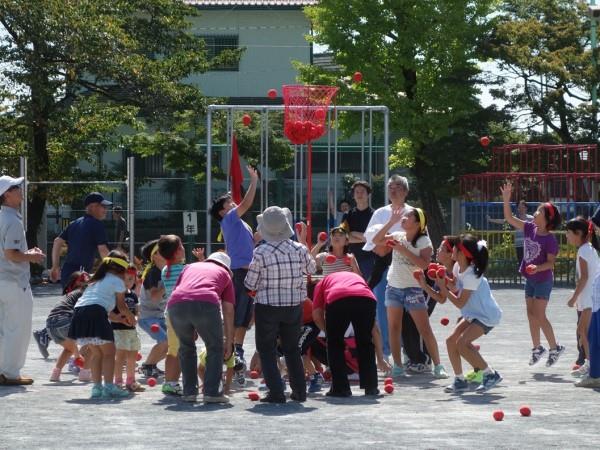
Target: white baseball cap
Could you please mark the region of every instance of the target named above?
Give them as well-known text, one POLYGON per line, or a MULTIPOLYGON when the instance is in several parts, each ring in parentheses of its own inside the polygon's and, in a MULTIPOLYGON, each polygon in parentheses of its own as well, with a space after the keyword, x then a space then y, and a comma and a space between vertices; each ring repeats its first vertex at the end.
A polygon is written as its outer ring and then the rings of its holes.
POLYGON ((9 176, 5 175, 0 177, 0 195, 2 195, 8 190, 12 187, 21 185, 23 183, 24 179, 23 177, 17 178, 13 178, 9 176))

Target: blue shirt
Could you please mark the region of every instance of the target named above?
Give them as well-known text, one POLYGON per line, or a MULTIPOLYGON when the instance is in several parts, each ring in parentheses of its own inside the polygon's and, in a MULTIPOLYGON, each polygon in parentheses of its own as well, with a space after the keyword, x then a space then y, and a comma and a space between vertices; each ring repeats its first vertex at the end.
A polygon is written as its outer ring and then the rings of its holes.
POLYGON ((231 270, 235 269, 248 267, 253 258, 254 244, 253 235, 250 226, 240 219, 237 213, 237 207, 231 210, 225 215, 221 221, 221 227, 226 247, 227 253, 231 259, 231 270))
POLYGON ((493 296, 487 279, 483 276, 478 278, 475 274, 473 266, 469 266, 463 273, 458 273, 457 278, 457 287, 460 295, 464 289, 472 291, 467 303, 461 309, 461 313, 464 319, 470 322, 475 318, 485 325, 491 327, 497 326, 500 322, 502 311, 496 302, 493 296))
POLYGON ((88 285, 79 301, 76 303, 75 308, 78 308, 86 306, 97 305, 104 307, 108 313, 114 309, 116 304, 116 295, 119 293, 125 293, 127 290, 123 280, 119 277, 111 273, 107 273, 103 279, 92 283, 88 285))
POLYGON ((169 299, 179 277, 185 266, 185 264, 172 264, 169 269, 169 277, 167 277, 167 266, 163 267, 161 274, 162 281, 165 288, 165 298, 169 299))
POLYGON ((77 267, 83 267, 85 271, 91 272, 98 245, 108 245, 108 238, 103 223, 99 220, 87 214, 70 223, 68 227, 58 236, 68 243, 68 249, 65 263, 77 267))

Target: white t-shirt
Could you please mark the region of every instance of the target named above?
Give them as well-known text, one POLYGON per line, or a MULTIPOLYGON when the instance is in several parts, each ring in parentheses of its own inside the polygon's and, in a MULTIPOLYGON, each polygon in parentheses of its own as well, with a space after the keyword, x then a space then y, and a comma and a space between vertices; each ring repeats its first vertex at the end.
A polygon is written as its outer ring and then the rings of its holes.
POLYGON ((576 259, 576 271, 578 279, 581 276, 580 271, 580 258, 585 260, 587 264, 588 279, 584 288, 580 295, 578 297, 576 302, 578 311, 582 311, 585 309, 592 308, 592 304, 593 282, 598 274, 600 273, 600 259, 597 252, 589 242, 587 242, 579 247, 576 259))
MULTIPOLYGON (((419 268, 397 250, 392 251, 392 262, 387 277, 388 285, 397 288, 421 287, 414 277, 413 272, 419 268)), ((400 243, 416 256, 420 256, 421 249, 429 248, 433 248, 430 240, 428 236, 419 236, 415 247, 406 238, 406 233, 402 231, 391 233, 392 238, 400 243)))
MULTIPOLYGON (((365 251, 371 251, 375 248, 375 244, 373 244, 372 240, 379 231, 388 222, 392 215, 393 210, 391 204, 386 206, 385 206, 378 209, 374 212, 364 233, 364 235, 366 242, 362 249, 365 251)), ((399 222, 392 226, 388 232, 390 234, 397 231, 404 231, 404 230, 400 222, 399 222)), ((401 210, 403 214, 414 208, 406 203, 405 205, 401 210)))

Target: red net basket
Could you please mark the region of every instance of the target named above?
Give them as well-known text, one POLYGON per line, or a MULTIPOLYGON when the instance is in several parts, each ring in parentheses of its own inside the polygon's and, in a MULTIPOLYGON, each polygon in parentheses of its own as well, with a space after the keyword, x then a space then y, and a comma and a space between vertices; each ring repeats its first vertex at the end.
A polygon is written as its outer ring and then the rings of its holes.
POLYGON ((332 99, 336 94, 339 88, 332 86, 306 85, 284 85, 282 89, 285 109, 284 114, 284 133, 289 140, 294 144, 304 144, 310 141, 313 141, 323 136, 326 130, 325 123, 326 123, 327 111, 332 99))

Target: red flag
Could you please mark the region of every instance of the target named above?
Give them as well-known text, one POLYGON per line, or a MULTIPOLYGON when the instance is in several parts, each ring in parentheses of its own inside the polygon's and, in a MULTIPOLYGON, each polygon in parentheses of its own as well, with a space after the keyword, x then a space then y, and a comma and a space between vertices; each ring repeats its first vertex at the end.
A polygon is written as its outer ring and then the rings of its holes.
POLYGON ((231 193, 233 201, 237 204, 240 204, 242 200, 242 184, 244 179, 241 167, 239 155, 237 141, 234 133, 232 136, 232 155, 230 163, 230 173, 231 193))

